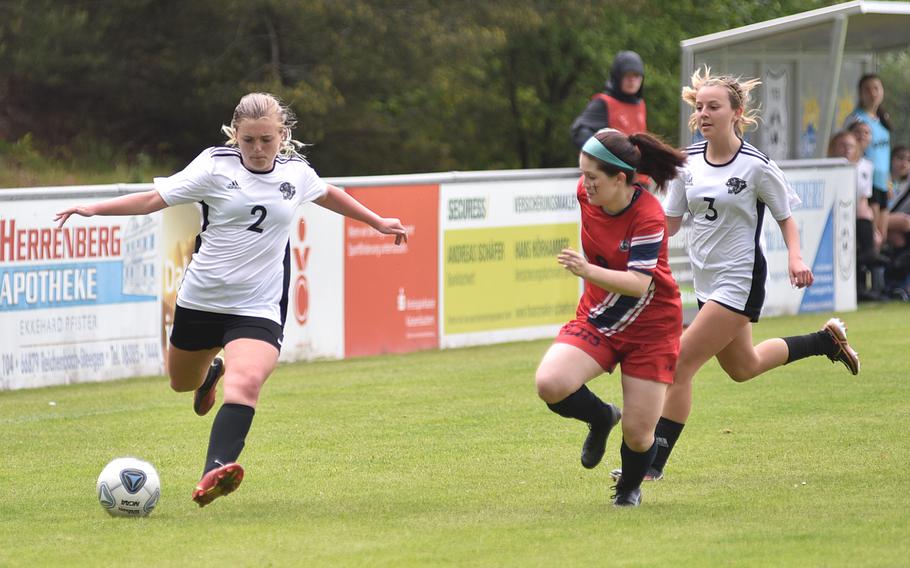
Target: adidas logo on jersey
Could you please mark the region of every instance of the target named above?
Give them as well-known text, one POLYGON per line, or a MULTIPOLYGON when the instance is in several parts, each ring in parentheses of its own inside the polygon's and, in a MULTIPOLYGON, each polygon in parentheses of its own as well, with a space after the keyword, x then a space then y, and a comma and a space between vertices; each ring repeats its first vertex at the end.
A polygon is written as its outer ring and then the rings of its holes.
POLYGON ((240 186, 236 180, 232 180, 226 187, 226 189, 231 190, 241 190, 240 186))

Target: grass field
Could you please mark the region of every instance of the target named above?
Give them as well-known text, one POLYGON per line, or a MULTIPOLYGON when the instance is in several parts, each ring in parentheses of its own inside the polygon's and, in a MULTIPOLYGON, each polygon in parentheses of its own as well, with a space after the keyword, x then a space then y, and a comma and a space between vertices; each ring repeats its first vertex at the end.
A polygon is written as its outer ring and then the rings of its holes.
MULTIPOLYGON (((171 393, 161 377, 0 393, 0 566, 750 566, 907 566, 910 555, 910 474, 909 305, 888 305, 846 314, 851 339, 864 361, 859 378, 819 357, 774 371, 748 384, 733 384, 712 361, 697 377, 695 409, 663 481, 646 484, 642 508, 624 511, 610 506, 610 469, 618 464, 619 435, 610 439, 604 464, 590 472, 577 459, 586 427, 550 413, 536 397, 532 376, 548 340, 468 349, 282 366, 267 385, 241 461, 248 473, 238 492, 201 510, 188 499, 202 466, 211 418, 193 415, 190 396, 171 393), (162 500, 153 515, 145 519, 110 518, 99 506, 93 490, 97 475, 109 459, 132 454, 154 462, 162 478, 162 500)), ((828 314, 765 320, 755 327, 756 338, 797 334, 822 325, 828 314)), ((619 399, 618 378, 604 375, 590 385, 607 400, 619 399)))

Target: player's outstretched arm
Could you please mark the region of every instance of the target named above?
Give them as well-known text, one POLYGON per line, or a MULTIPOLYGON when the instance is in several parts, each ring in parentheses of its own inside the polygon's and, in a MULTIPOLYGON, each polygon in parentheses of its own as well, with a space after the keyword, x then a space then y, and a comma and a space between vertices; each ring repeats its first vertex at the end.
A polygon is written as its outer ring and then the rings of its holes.
POLYGON ((396 246, 402 242, 407 242, 407 231, 398 218, 387 218, 381 217, 339 188, 329 184, 325 195, 314 202, 325 208, 350 218, 363 222, 384 234, 395 235, 396 246))
POLYGON ((62 227, 69 217, 74 214, 79 216, 90 217, 96 215, 137 215, 148 214, 165 208, 167 205, 156 190, 149 191, 121 196, 96 203, 71 207, 56 213, 54 220, 58 222, 58 227, 62 227))

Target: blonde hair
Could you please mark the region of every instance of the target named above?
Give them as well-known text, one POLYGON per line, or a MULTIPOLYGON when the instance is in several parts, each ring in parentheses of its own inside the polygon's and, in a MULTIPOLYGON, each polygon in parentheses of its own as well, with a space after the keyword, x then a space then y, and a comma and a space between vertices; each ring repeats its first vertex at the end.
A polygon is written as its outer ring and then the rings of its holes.
MULTIPOLYGON (((737 77, 729 75, 711 75, 710 67, 706 66, 695 71, 691 78, 691 86, 682 87, 682 99, 694 109, 696 105, 696 95, 701 88, 711 86, 720 86, 727 90, 732 108, 735 111, 742 108, 742 113, 736 120, 734 124, 734 130, 738 136, 742 136, 745 128, 757 125, 759 120, 759 112, 757 108, 750 108, 750 92, 762 82, 755 78, 745 80, 741 77, 737 77)), ((693 133, 697 128, 696 111, 689 116, 688 126, 693 133)))
POLYGON ((281 125, 281 135, 282 141, 278 155, 303 157, 298 150, 306 145, 292 138, 292 131, 297 123, 296 117, 291 109, 280 101, 278 97, 269 93, 249 93, 241 98, 234 111, 230 125, 222 125, 221 131, 227 136, 226 146, 238 146, 236 135, 239 122, 245 119, 258 119, 268 117, 276 117, 281 125))

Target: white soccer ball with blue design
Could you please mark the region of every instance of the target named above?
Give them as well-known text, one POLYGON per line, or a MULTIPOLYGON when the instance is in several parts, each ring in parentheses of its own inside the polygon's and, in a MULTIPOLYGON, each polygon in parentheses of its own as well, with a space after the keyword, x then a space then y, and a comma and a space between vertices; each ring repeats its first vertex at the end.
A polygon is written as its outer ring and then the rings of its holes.
POLYGON ((133 457, 121 457, 113 460, 103 469, 97 481, 96 487, 98 498, 103 508, 112 516, 148 516, 160 500, 160 481, 157 471, 150 463, 133 457))

